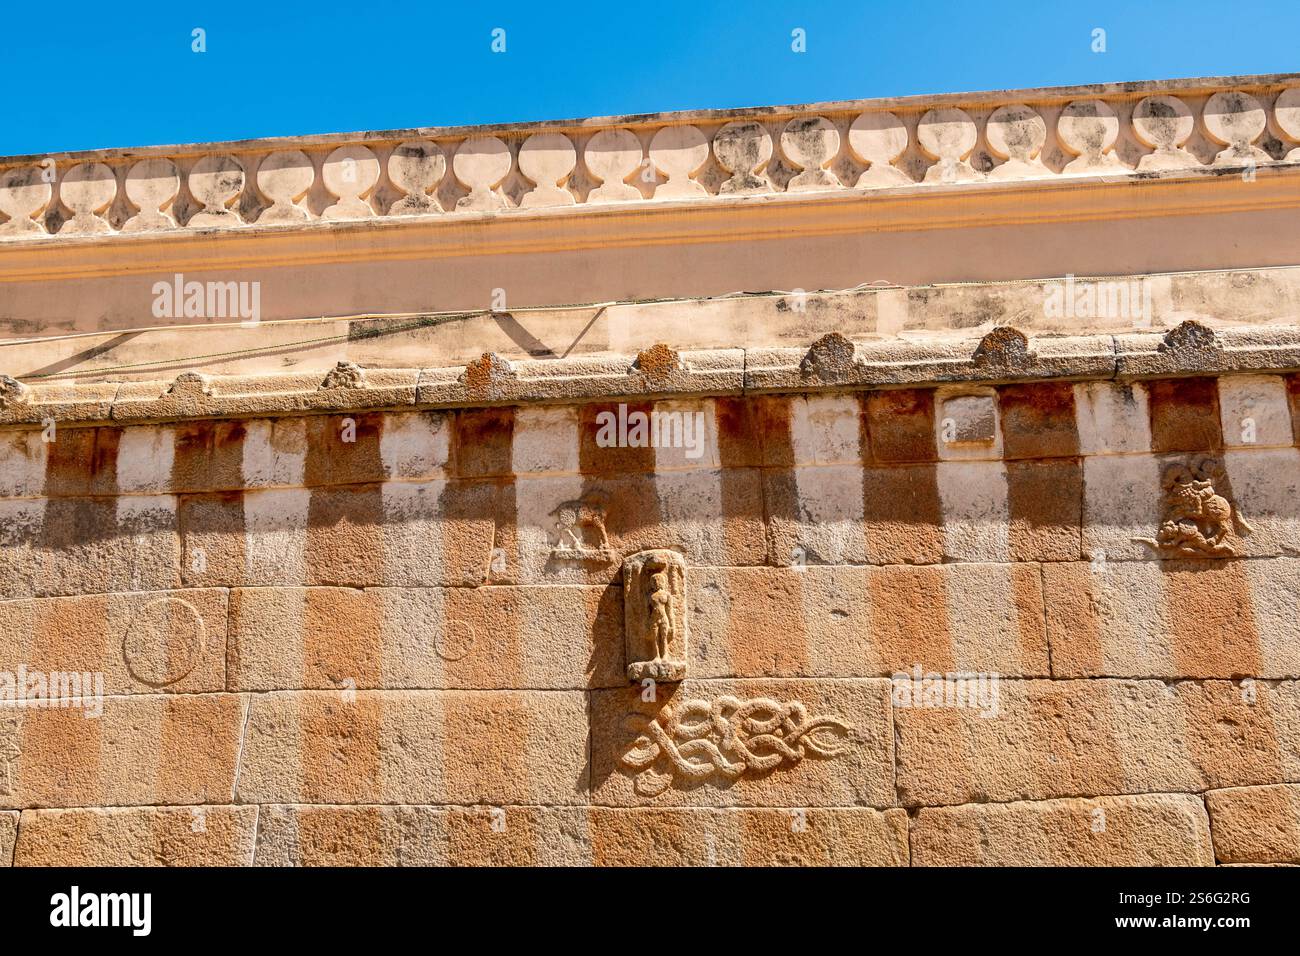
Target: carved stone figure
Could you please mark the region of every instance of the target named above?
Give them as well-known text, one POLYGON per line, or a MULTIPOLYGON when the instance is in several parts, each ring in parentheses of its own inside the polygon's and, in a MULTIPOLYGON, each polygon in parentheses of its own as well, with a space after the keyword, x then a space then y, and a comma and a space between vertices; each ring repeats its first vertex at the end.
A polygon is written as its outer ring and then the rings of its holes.
POLYGON ((553 558, 577 560, 614 560, 605 526, 606 511, 599 496, 589 493, 580 498, 561 502, 549 515, 555 519, 554 529, 557 535, 557 541, 551 553, 553 558))
POLYGON ((843 753, 854 727, 836 716, 811 716, 804 704, 797 701, 785 704, 764 697, 746 701, 724 695, 711 702, 699 699, 664 706, 653 719, 637 714, 629 715, 637 738, 621 760, 626 767, 640 771, 633 784, 637 793, 650 798, 664 792, 679 778, 684 782, 701 783, 716 777, 729 782, 751 771, 760 772, 800 762, 806 755, 829 759, 843 753))
POLYGON ((365 373, 363 369, 351 362, 339 361, 320 384, 319 389, 348 388, 362 388, 365 384, 365 373))
POLYGON ((21 402, 27 398, 28 390, 27 386, 7 375, 0 374, 0 411, 21 402))
POLYGON ((675 551, 653 550, 631 556, 624 562, 625 646, 628 662, 627 673, 629 680, 639 681, 647 678, 666 681, 680 681, 686 674, 685 562, 682 555, 675 551))
POLYGON ((1222 484, 1225 477, 1220 463, 1212 458, 1204 458, 1192 465, 1172 464, 1165 469, 1162 484, 1165 492, 1164 509, 1161 524, 1156 537, 1134 539, 1147 545, 1166 557, 1190 556, 1197 557, 1234 557, 1240 552, 1227 538, 1234 529, 1238 535, 1249 534, 1254 530, 1215 489, 1215 482, 1222 484))
POLYGON ((17 780, 18 776, 16 762, 21 753, 19 738, 21 724, 18 715, 0 717, 0 796, 13 796, 16 792, 17 780))
POLYGON ((655 661, 667 659, 674 634, 673 616, 673 597, 670 589, 666 572, 660 571, 651 575, 651 590, 648 598, 651 634, 656 653, 655 661))

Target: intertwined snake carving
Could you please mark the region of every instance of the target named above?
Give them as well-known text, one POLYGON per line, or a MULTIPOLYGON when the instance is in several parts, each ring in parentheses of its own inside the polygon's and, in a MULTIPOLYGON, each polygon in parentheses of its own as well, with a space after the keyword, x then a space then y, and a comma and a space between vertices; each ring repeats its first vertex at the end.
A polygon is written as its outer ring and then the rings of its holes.
POLYGON ((811 717, 802 702, 784 703, 761 697, 747 702, 732 696, 722 696, 712 702, 692 699, 677 706, 665 705, 653 720, 640 715, 628 715, 638 737, 623 758, 624 765, 640 771, 633 786, 642 796, 655 796, 669 789, 676 775, 699 782, 716 775, 734 781, 748 771, 762 771, 801 761, 808 754, 828 759, 842 753, 853 726, 836 717, 811 717))

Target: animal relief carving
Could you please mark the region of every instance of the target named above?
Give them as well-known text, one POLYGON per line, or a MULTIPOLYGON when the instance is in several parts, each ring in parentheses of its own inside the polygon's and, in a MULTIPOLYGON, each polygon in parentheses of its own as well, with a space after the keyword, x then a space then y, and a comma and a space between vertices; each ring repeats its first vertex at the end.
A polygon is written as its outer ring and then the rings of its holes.
POLYGON ((632 555, 624 563, 625 647, 628 661, 627 674, 630 681, 650 680, 679 681, 685 677, 687 665, 687 629, 685 611, 685 560, 677 551, 653 550, 632 555))
POLYGON ((563 501, 552 510, 549 516, 555 518, 554 528, 557 538, 550 557, 557 560, 611 562, 616 559, 609 542, 605 526, 606 511, 603 503, 597 495, 587 494, 578 499, 563 501))
POLYGON ((633 785, 637 793, 650 798, 670 789, 676 778, 699 783, 715 778, 731 782, 750 772, 761 772, 801 762, 806 755, 829 759, 844 753, 854 726, 835 716, 811 716, 805 706, 798 701, 784 704, 764 697, 746 701, 728 695, 711 702, 695 699, 678 705, 666 704, 652 720, 642 715, 630 715, 637 738, 622 760, 625 766, 639 771, 633 785))
POLYGON ((1204 458, 1192 465, 1172 464, 1166 468, 1162 482, 1165 494, 1163 517, 1156 537, 1133 539, 1147 545, 1165 557, 1234 557, 1240 552, 1227 538, 1235 530, 1238 535, 1249 534, 1254 530, 1234 509, 1228 500, 1216 492, 1215 482, 1222 487, 1225 477, 1221 464, 1213 458, 1204 458))

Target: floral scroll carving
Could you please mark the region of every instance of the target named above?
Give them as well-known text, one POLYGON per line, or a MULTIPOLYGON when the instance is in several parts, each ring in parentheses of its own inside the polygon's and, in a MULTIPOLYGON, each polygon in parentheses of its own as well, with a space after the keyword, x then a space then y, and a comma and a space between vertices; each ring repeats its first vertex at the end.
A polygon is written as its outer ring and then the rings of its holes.
POLYGON ((1204 458, 1190 465, 1176 463, 1166 467, 1162 481, 1164 492, 1163 517, 1156 538, 1140 538, 1135 540, 1149 546, 1163 557, 1235 557, 1240 551, 1228 538, 1233 531, 1238 535, 1249 534, 1254 530, 1215 487, 1224 488, 1225 476, 1221 463, 1214 458, 1204 458))
POLYGON ((765 697, 744 701, 733 696, 722 696, 712 702, 696 699, 678 705, 666 704, 652 720, 642 715, 630 715, 629 720, 641 725, 631 728, 639 735, 622 759, 623 765, 638 771, 633 788, 642 796, 655 797, 670 788, 675 781, 734 781, 751 772, 760 772, 798 763, 808 756, 830 759, 843 753, 854 727, 836 716, 812 716, 801 702, 782 703, 765 697))

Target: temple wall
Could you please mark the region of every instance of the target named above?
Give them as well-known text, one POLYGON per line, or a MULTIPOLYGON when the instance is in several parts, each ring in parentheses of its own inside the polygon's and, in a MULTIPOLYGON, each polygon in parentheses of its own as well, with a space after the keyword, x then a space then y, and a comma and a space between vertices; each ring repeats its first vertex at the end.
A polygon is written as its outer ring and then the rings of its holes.
POLYGON ((1300 864, 1300 75, 1175 80, 463 128, 434 128, 0 158, 0 864, 1179 864, 1300 864))
POLYGON ((243 864, 549 863, 1184 864, 1295 862, 1300 829, 1300 375, 1226 374, 1196 377, 978 384, 339 412, 15 425, 0 433, 0 675, 99 674, 102 694, 69 706, 0 707, 0 862, 243 864), (658 548, 680 554, 685 573, 671 589, 685 680, 628 681, 635 640, 625 606, 629 558, 658 548), (657 447, 636 447, 632 430, 638 412, 671 417, 657 447))

